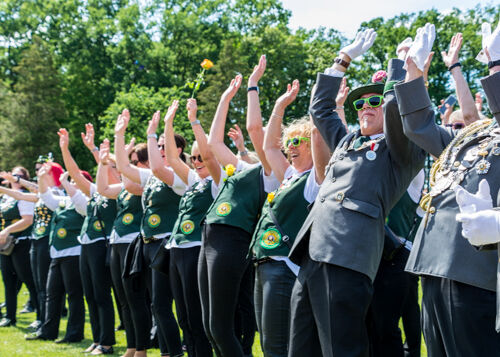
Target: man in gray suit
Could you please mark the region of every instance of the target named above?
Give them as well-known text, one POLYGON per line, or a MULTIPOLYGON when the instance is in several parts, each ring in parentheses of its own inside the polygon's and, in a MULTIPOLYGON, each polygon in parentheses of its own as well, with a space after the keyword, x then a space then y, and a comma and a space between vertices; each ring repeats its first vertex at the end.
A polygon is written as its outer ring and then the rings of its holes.
MULTIPOLYGON (((481 79, 490 108, 496 120, 480 120, 460 130, 445 129, 436 125, 433 114, 423 118, 407 118, 403 123, 405 132, 411 140, 438 159, 431 170, 431 192, 422 199, 421 206, 428 212, 419 228, 407 265, 406 270, 422 276, 422 326, 429 356, 500 356, 500 334, 495 333, 495 304, 496 272, 498 257, 497 251, 480 251, 469 244, 462 236, 462 227, 454 221, 460 208, 468 210, 479 210, 494 206, 491 194, 496 198, 500 185, 500 129, 497 124, 500 116, 500 26, 488 43, 490 52, 498 53, 499 57, 490 63, 490 76, 481 79)), ((450 71, 460 70, 460 64, 454 64, 449 67, 450 71)), ((405 104, 401 99, 400 110, 404 110, 405 104)))
MULTIPOLYGON (((354 98, 361 129, 348 135, 336 111, 335 99, 343 75, 350 61, 367 50, 373 41, 374 34, 372 30, 366 30, 357 36, 354 43, 341 50, 333 66, 324 73, 319 73, 310 109, 314 122, 333 153, 327 168, 326 176, 310 213, 296 239, 289 258, 302 267, 293 289, 291 301, 291 326, 289 356, 368 356, 369 352, 367 331, 365 321, 373 290, 373 283, 381 258, 384 240, 384 218, 406 190, 411 181, 423 166, 425 153, 405 137, 393 87, 395 82, 404 78, 403 61, 393 59, 389 63, 388 78, 383 99, 383 108, 374 97, 380 94, 373 86, 367 91, 358 91, 361 98, 354 98)), ((403 115, 420 118, 432 111, 421 71, 413 69, 407 76, 407 82, 394 86, 402 98, 410 99, 413 104, 403 115)), ((417 41, 412 45, 426 56, 430 51, 433 39, 429 34, 427 42, 417 41)))

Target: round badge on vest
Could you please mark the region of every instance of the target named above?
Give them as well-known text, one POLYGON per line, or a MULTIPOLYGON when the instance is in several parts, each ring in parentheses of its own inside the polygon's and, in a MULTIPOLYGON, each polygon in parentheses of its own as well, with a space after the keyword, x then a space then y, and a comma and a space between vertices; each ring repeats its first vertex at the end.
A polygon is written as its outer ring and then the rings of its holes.
POLYGON ((231 213, 232 208, 230 203, 228 202, 223 202, 218 206, 216 210, 216 214, 219 216, 226 216, 231 213))
POLYGON ((66 238, 67 234, 67 232, 65 228, 59 228, 56 233, 58 238, 62 239, 66 238))
POLYGON ((185 234, 187 235, 192 233, 194 231, 195 227, 195 223, 191 220, 186 220, 181 223, 181 231, 185 234))
POLYGON ((159 226, 161 222, 161 219, 159 215, 155 214, 152 214, 148 219, 148 224, 151 228, 155 228, 159 226))
POLYGON ((270 228, 263 233, 261 237, 260 244, 263 248, 268 249, 272 249, 276 247, 280 244, 281 238, 281 234, 274 228, 270 228))
POLYGON ((130 213, 126 213, 123 217, 122 219, 122 223, 126 225, 128 225, 132 223, 134 219, 134 215, 130 213))

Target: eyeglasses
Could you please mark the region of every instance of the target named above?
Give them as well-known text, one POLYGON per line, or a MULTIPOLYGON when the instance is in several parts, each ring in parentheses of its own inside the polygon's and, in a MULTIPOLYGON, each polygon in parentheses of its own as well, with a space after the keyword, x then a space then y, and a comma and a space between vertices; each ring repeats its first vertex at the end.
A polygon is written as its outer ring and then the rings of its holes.
POLYGON ((288 147, 291 143, 294 147, 298 147, 302 142, 303 141, 308 141, 311 139, 304 137, 293 137, 295 138, 291 138, 286 141, 286 147, 288 147))
POLYGON ((383 96, 381 95, 375 95, 365 98, 361 98, 354 101, 353 100, 353 105, 356 111, 359 111, 363 109, 365 103, 368 103, 369 106, 373 108, 379 107, 382 104, 383 100, 383 96))
POLYGON ((464 123, 454 123, 450 124, 445 124, 446 127, 451 127, 453 129, 461 129, 465 127, 464 123))
POLYGON ((199 162, 203 162, 203 160, 200 154, 198 155, 194 155, 190 156, 190 160, 193 164, 195 160, 198 160, 199 162))

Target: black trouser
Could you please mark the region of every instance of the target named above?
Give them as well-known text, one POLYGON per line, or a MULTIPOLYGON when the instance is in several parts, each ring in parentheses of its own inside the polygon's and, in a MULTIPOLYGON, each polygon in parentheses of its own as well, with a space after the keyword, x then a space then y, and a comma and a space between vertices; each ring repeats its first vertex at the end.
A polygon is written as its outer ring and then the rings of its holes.
POLYGON ((82 286, 79 267, 79 256, 69 256, 52 259, 50 264, 47 284, 46 317, 41 329, 42 337, 51 340, 56 339, 58 335, 60 319, 65 295, 66 293, 68 298, 69 314, 65 337, 64 338, 69 341, 81 341, 84 336, 85 311, 82 286))
POLYGON ((43 323, 45 319, 46 309, 46 289, 49 267, 51 262, 49 244, 49 236, 38 239, 32 239, 31 242, 30 258, 32 273, 37 294, 37 299, 40 309, 40 321, 43 323))
POLYGON ((496 296, 495 292, 483 289, 444 278, 429 276, 422 276, 422 327, 429 357, 473 357, 496 356, 500 355, 500 334, 496 333, 495 328, 496 296))
POLYGON ((369 343, 366 325, 366 319, 373 292, 373 287, 369 277, 356 271, 322 262, 315 262, 307 255, 300 264, 301 268, 293 288, 291 300, 291 322, 289 352, 290 357, 317 356, 330 357, 334 356, 351 357, 364 357, 369 355, 369 343))
POLYGON ((252 354, 252 348, 255 338, 255 334, 257 327, 255 319, 254 296, 254 268, 253 264, 249 264, 243 276, 241 281, 235 318, 235 331, 237 338, 239 338, 245 356, 252 354))
POLYGON ((183 331, 183 335, 186 341, 188 354, 189 357, 212 357, 212 348, 207 338, 203 326, 200 299, 197 276, 197 268, 200 250, 199 246, 188 248, 172 248, 170 251, 170 268, 169 270, 173 296, 176 302, 176 307, 179 324, 183 331))
MULTIPOLYGON (((381 260, 377 274, 373 284, 374 289, 372 302, 370 306, 370 311, 368 327, 373 355, 375 357, 381 356, 388 357, 404 357, 404 351, 401 333, 399 326, 399 321, 402 315, 405 304, 411 297, 411 289, 418 289, 418 279, 412 274, 405 272, 404 269, 409 255, 409 251, 403 247, 400 251, 395 254, 392 260, 381 260)), ((417 339, 419 339, 421 334, 420 328, 418 331, 410 331, 410 339, 418 335, 417 339)))
POLYGON ((242 229, 225 225, 213 224, 205 224, 203 230, 203 241, 198 264, 198 277, 202 307, 203 321, 205 331, 218 357, 240 357, 244 355, 241 344, 235 335, 234 322, 241 282, 249 263, 247 256, 251 235, 242 229))
POLYGON ((111 274, 116 295, 115 298, 120 306, 121 308, 123 322, 126 334, 127 348, 136 348, 136 337, 130 308, 126 296, 124 284, 122 280, 122 273, 124 268, 125 256, 129 243, 125 243, 111 244, 111 255, 110 264, 111 274))
POLYGON ((152 304, 152 308, 156 323, 160 348, 162 355, 169 353, 171 357, 178 356, 183 354, 179 331, 179 327, 173 313, 173 299, 170 286, 170 281, 168 276, 156 270, 151 269, 150 266, 159 248, 164 250, 164 239, 151 242, 143 245, 144 267, 142 274, 142 278, 146 281, 152 304))
POLYGON ((9 256, 1 255, 1 267, 5 290, 6 315, 14 324, 16 321, 17 299, 18 290, 17 287, 19 283, 18 280, 25 284, 28 290, 37 314, 37 321, 41 318, 35 285, 31 268, 29 251, 31 246, 30 240, 28 238, 16 241, 14 249, 9 256))
POLYGON ((420 317, 420 307, 418 299, 418 286, 419 276, 411 274, 410 277, 410 287, 408 295, 403 307, 402 316, 402 321, 406 339, 404 346, 404 353, 405 357, 420 357, 421 353, 421 339, 422 333, 420 317))
POLYGON ((83 288, 88 307, 92 333, 93 337, 93 342, 106 346, 115 345, 114 310, 111 294, 111 275, 109 267, 106 266, 106 259, 107 249, 105 240, 101 240, 90 244, 82 244, 81 248, 80 263, 80 270, 83 288))
POLYGON ((284 261, 279 261, 271 260, 263 263, 257 266, 256 271, 254 299, 255 303, 255 311, 258 329, 259 329, 261 346, 265 356, 268 357, 287 356, 288 350, 290 319, 290 300, 296 277, 288 267, 284 261))

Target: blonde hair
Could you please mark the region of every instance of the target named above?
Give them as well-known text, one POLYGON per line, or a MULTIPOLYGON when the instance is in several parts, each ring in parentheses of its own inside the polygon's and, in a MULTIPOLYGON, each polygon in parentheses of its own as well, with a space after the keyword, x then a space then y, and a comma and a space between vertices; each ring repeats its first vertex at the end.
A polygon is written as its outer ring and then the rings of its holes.
MULTIPOLYGON (((287 150, 286 141, 291 138, 298 136, 307 138, 311 139, 312 125, 308 116, 305 116, 301 118, 294 121, 287 126, 283 129, 282 140, 282 145, 286 152, 287 150)), ((310 140, 305 142, 310 148, 310 140)))

